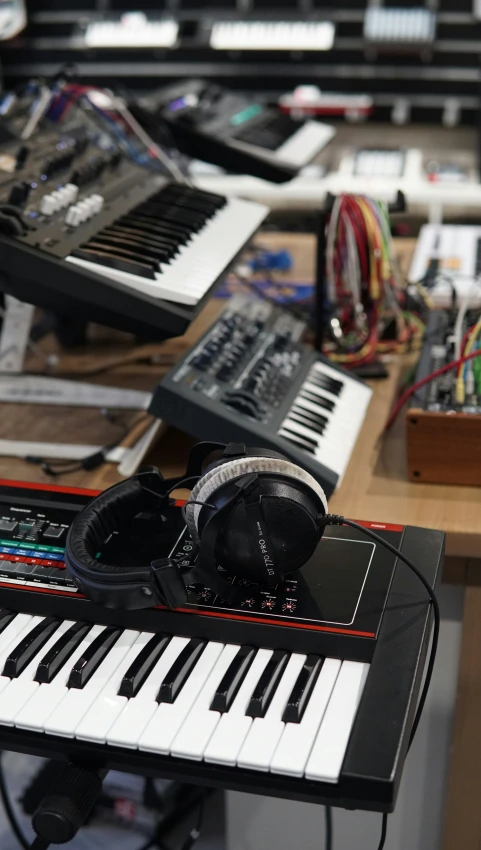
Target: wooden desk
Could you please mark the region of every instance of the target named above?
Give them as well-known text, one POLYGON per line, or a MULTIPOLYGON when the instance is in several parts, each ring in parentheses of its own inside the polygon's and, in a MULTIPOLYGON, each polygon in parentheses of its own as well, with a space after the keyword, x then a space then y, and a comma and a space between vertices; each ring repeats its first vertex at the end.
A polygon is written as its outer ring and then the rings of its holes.
MULTIPOLYGON (((342 484, 330 501, 331 511, 356 518, 425 526, 447 531, 448 574, 451 579, 467 585, 459 696, 455 725, 452 767, 450 772, 444 850, 481 848, 481 808, 476 803, 481 784, 481 603, 481 512, 481 489, 418 484, 407 481, 403 415, 386 439, 380 440, 384 424, 395 399, 397 388, 407 364, 402 358, 393 358, 388 379, 372 383, 374 393, 362 431, 342 484)), ((19 405, 0 405, 0 438, 89 442, 103 445, 116 438, 115 429, 103 420, 98 411, 19 405)), ((304 234, 263 234, 258 241, 273 247, 289 247, 295 262, 291 279, 300 282, 312 281, 314 272, 314 237, 304 234)), ((189 448, 196 441, 170 428, 152 449, 147 462, 157 463, 166 477, 183 472, 189 448)), ((165 367, 132 365, 88 379, 101 383, 147 389, 152 388, 165 371, 165 367)), ((181 340, 170 341, 154 348, 160 353, 173 352, 179 354, 192 344, 222 309, 223 301, 212 300, 181 340)), ((116 466, 106 465, 93 472, 80 472, 60 477, 59 483, 102 489, 119 480, 116 466)), ((49 480, 40 468, 16 459, 0 458, 0 477, 39 481, 49 480)), ((398 242, 402 268, 407 269, 414 242, 398 242)), ((63 370, 76 370, 86 359, 73 353, 62 359, 63 370)), ((112 354, 112 346, 96 353, 112 354)), ((116 343, 115 351, 126 350, 121 346, 116 343)))

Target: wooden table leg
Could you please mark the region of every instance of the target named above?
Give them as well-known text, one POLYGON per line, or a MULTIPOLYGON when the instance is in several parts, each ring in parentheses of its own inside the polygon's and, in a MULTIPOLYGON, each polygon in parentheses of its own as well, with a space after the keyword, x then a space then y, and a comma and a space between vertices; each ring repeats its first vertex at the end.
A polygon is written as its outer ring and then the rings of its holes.
POLYGON ((445 804, 445 814, 442 849, 447 850, 481 850, 481 806, 480 802, 481 788, 481 574, 479 561, 468 561, 463 623, 463 631, 451 756, 445 804))

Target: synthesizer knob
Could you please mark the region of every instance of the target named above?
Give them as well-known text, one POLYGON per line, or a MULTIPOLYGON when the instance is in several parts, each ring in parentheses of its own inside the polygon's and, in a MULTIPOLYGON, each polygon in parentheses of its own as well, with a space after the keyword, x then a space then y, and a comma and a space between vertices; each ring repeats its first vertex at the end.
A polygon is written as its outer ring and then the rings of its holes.
POLYGON ((8 203, 17 206, 21 206, 27 201, 30 191, 31 187, 28 182, 23 181, 18 183, 14 184, 9 194, 8 203))
POLYGON ((20 170, 25 164, 29 156, 30 152, 30 148, 26 145, 22 145, 17 151, 16 162, 15 166, 16 170, 20 170))

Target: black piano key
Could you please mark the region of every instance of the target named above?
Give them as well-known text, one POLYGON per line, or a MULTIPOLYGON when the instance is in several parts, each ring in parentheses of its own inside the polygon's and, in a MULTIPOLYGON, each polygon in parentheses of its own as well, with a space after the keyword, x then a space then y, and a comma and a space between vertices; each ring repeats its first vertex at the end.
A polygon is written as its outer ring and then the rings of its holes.
POLYGON ((315 448, 301 437, 299 435, 289 432, 287 433, 282 433, 282 437, 289 442, 290 442, 297 446, 297 447, 309 452, 315 456, 315 448))
POLYGON ((122 252, 123 257, 130 255, 133 257, 144 258, 150 262, 161 263, 168 263, 170 259, 170 253, 164 249, 137 241, 131 237, 123 236, 113 236, 109 234, 100 233, 95 236, 94 245, 106 246, 108 250, 112 249, 116 254, 122 252))
POLYGON ((155 280, 156 276, 151 264, 129 261, 126 258, 122 259, 112 254, 96 249, 91 249, 87 247, 72 250, 72 256, 76 257, 95 264, 149 279, 155 280))
POLYGON ((335 406, 334 402, 331 400, 312 392, 307 388, 303 386, 299 394, 303 398, 331 412, 334 410, 335 406))
POLYGON ((17 615, 15 612, 1 609, 0 612, 0 635, 9 624, 17 615))
POLYGON ((91 250, 98 250, 131 262, 142 263, 151 267, 156 273, 159 268, 159 263, 153 258, 143 255, 138 251, 129 246, 119 244, 115 246, 108 245, 96 237, 87 243, 86 247, 91 250))
POLYGON ((311 694, 325 659, 314 655, 309 655, 306 659, 287 702, 283 715, 282 720, 286 722, 300 723, 311 694))
POLYGON ((328 419, 321 414, 320 413, 316 413, 303 407, 300 405, 295 403, 291 408, 291 412, 295 412, 299 415, 301 415, 306 419, 310 421, 314 422, 321 426, 325 427, 328 423, 328 419))
POLYGON ((49 650, 39 663, 34 681, 41 683, 50 683, 54 678, 62 667, 72 655, 92 626, 84 623, 74 623, 58 640, 49 650))
POLYGON ((194 232, 196 232, 202 228, 203 223, 199 222, 188 222, 183 218, 177 217, 172 214, 168 214, 167 210, 162 214, 151 208, 138 207, 135 211, 135 218, 141 221, 150 222, 154 225, 161 226, 165 228, 169 227, 175 232, 183 233, 184 235, 189 236, 194 232))
POLYGON ((211 710, 223 713, 229 710, 236 696, 241 684, 255 657, 256 651, 252 646, 242 646, 228 668, 221 681, 213 698, 210 708, 211 710))
POLYGON ((171 639, 168 635, 162 633, 154 635, 143 648, 123 677, 118 694, 120 696, 131 698, 136 696, 142 686, 171 639))
POLYGON ((205 641, 195 638, 190 640, 179 655, 162 681, 157 697, 157 702, 173 703, 181 690, 206 645, 205 641))
POLYGON ((92 642, 86 649, 81 658, 76 661, 72 669, 68 680, 67 687, 81 689, 85 686, 91 677, 98 668, 112 647, 121 635, 122 630, 113 626, 109 626, 102 631, 92 642))
POLYGON ((312 369, 309 373, 308 380, 317 385, 321 386, 333 394, 339 396, 344 386, 343 382, 335 379, 330 376, 324 374, 316 369, 312 369))
POLYGON ((37 652, 39 652, 60 624, 61 620, 51 617, 44 619, 28 633, 10 653, 5 663, 2 675, 13 679, 19 676, 37 652))
POLYGON ((282 427, 283 431, 287 431, 294 436, 300 436, 302 440, 311 445, 314 449, 318 449, 318 441, 314 437, 312 438, 304 434, 298 435, 296 431, 290 426, 287 420, 282 427))
POLYGON ((190 228, 186 227, 182 227, 173 222, 166 222, 161 220, 135 213, 132 213, 126 216, 120 218, 114 223, 128 227, 130 226, 142 229, 143 231, 178 240, 180 244, 185 244, 192 237, 192 232, 190 228))
POLYGON ((246 715, 254 718, 259 717, 264 717, 286 666, 288 661, 289 654, 281 650, 276 650, 273 654, 258 682, 251 697, 246 713, 246 715))
POLYGON ((307 428, 313 430, 316 434, 322 435, 325 429, 325 425, 320 425, 305 417, 301 414, 294 410, 290 410, 289 414, 289 418, 297 422, 307 428))
POLYGON ((168 239, 167 237, 160 237, 137 228, 112 225, 99 232, 99 236, 108 235, 118 237, 124 236, 135 239, 137 242, 160 247, 174 254, 178 253, 178 244, 177 240, 168 239))
POLYGON ((137 208, 137 212, 155 216, 157 218, 165 219, 167 222, 174 221, 180 222, 183 225, 187 225, 190 227, 200 228, 204 226, 208 218, 204 213, 199 213, 185 207, 174 204, 168 203, 164 205, 154 204, 148 201, 137 208))

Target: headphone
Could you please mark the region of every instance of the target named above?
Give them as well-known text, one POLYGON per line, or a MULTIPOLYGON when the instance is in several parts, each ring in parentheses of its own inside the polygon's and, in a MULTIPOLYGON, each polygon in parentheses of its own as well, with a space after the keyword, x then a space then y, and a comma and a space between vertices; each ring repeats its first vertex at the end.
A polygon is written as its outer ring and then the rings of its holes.
POLYGON ((92 500, 74 519, 66 539, 65 564, 77 587, 95 603, 111 608, 137 609, 163 604, 173 608, 182 606, 187 600, 187 585, 197 582, 203 583, 228 600, 231 586, 225 578, 235 575, 272 586, 282 580, 285 575, 302 567, 313 553, 322 535, 328 511, 325 494, 318 482, 306 471, 276 452, 260 448, 248 448, 243 444, 202 442, 193 447, 184 477, 165 480, 155 466, 144 469, 131 478, 113 486, 92 500), (188 531, 194 542, 193 565, 184 572, 172 558, 155 559, 152 563, 127 566, 113 566, 102 563, 96 556, 109 536, 139 514, 146 511, 158 512, 159 523, 171 505, 170 494, 178 488, 191 489, 191 497, 182 509, 188 531), (220 457, 202 470, 207 457, 220 449, 220 457))

